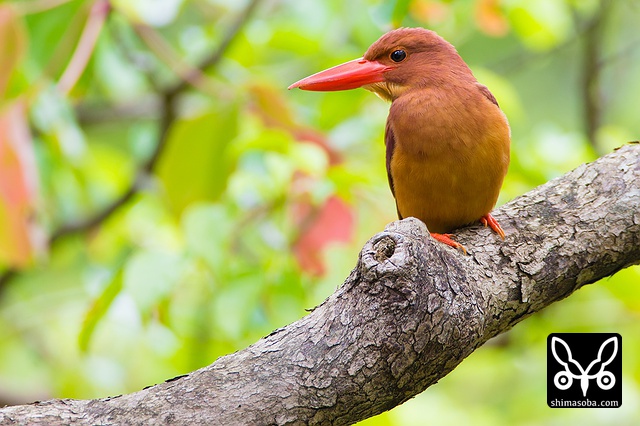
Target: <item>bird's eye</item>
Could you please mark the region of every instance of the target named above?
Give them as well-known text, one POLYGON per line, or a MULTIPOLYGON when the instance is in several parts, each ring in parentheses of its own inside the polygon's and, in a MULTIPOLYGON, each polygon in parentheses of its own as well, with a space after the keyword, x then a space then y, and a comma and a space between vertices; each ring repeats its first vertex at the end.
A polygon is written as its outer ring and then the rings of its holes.
POLYGON ((390 55, 391 60, 395 62, 399 62, 403 61, 406 57, 407 55, 405 51, 403 50, 394 50, 390 55))

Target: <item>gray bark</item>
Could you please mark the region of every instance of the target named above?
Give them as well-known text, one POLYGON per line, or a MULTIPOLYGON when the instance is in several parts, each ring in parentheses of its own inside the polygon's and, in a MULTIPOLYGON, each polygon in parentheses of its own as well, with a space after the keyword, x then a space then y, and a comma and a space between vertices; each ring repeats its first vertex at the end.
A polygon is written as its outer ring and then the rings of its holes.
POLYGON ((455 238, 469 249, 469 256, 431 240, 423 223, 411 218, 393 223, 366 243, 354 269, 341 287, 311 313, 286 327, 277 330, 246 349, 220 358, 207 367, 129 395, 95 400, 54 400, 0 409, 0 424, 208 424, 212 425, 319 424, 347 425, 393 408, 437 382, 488 339, 511 328, 516 323, 580 288, 640 261, 640 145, 632 144, 537 188, 501 207, 494 214, 508 235, 504 242, 488 229, 476 225, 457 232, 455 238))

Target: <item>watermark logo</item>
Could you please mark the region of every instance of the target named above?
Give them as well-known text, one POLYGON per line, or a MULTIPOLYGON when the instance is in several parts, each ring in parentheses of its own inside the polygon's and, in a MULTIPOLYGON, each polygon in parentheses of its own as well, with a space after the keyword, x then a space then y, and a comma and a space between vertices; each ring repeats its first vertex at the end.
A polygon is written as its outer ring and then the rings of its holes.
POLYGON ((622 364, 621 335, 614 333, 552 333, 547 340, 547 401, 549 406, 553 408, 580 407, 610 407, 615 408, 621 406, 621 370, 622 364))

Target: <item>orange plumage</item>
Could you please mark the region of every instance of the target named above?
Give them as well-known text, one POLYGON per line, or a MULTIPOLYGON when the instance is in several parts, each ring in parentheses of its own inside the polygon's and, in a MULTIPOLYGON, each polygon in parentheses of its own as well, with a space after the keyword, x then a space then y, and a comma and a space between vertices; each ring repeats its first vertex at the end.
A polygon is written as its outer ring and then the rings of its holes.
POLYGON ((385 136, 388 178, 400 218, 413 216, 423 221, 436 239, 455 247, 464 248, 444 234, 477 221, 490 226, 503 238, 505 234, 490 213, 496 202, 509 163, 510 131, 507 120, 490 91, 478 82, 453 46, 432 31, 420 28, 402 28, 385 34, 368 49, 364 57, 313 75, 290 86, 308 90, 343 90, 362 87, 392 102, 386 128, 385 136))

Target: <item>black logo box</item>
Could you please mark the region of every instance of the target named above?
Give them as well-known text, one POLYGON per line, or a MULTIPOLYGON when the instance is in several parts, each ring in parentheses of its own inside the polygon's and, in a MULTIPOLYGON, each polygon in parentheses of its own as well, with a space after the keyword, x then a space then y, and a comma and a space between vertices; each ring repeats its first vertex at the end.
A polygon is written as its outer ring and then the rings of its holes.
POLYGON ((616 408, 622 405, 622 337, 616 333, 553 333, 548 336, 547 343, 547 403, 552 408, 565 408, 569 407, 590 408, 616 408))

